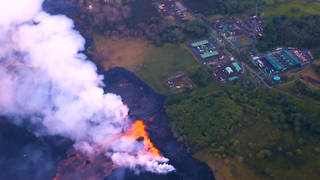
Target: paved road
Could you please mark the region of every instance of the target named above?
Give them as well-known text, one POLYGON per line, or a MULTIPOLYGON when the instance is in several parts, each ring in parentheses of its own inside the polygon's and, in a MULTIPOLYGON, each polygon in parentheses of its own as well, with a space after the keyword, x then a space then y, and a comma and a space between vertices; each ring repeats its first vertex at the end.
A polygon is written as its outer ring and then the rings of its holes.
POLYGON ((273 87, 267 84, 264 80, 264 78, 263 78, 255 71, 249 66, 245 63, 243 62, 242 61, 241 65, 246 68, 260 80, 267 88, 273 88, 273 87))
MULTIPOLYGON (((218 33, 215 33, 216 37, 217 35, 219 39, 223 40, 224 43, 223 44, 228 52, 241 62, 241 65, 250 71, 250 73, 254 74, 267 88, 271 89, 275 89, 282 92, 290 95, 302 101, 305 101, 302 97, 298 96, 287 90, 276 87, 271 86, 265 82, 264 78, 259 75, 259 73, 258 73, 248 65, 244 62, 240 60, 243 58, 239 57, 239 53, 235 51, 231 45, 218 33)), ((193 16, 199 19, 200 19, 206 23, 211 27, 211 23, 206 16, 204 16, 201 14, 196 14, 191 12, 189 12, 193 14, 193 16)), ((315 102, 311 102, 312 104, 320 106, 320 104, 315 102)), ((220 41, 219 45, 221 46, 222 44, 220 41)), ((215 32, 215 31, 213 28, 212 30, 215 32)))

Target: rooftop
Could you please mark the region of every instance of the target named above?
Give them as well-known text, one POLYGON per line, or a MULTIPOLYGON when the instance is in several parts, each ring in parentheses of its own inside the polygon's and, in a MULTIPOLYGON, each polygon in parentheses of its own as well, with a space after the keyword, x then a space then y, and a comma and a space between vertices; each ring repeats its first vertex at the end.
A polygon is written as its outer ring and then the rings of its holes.
POLYGON ((201 53, 201 58, 205 59, 211 57, 219 55, 219 52, 215 51, 211 51, 213 52, 206 52, 202 54, 201 53))
POLYGON ((204 41, 200 41, 192 43, 192 47, 197 47, 208 44, 209 43, 208 40, 202 40, 204 41))
POLYGON ((266 59, 268 63, 270 63, 273 68, 278 71, 280 71, 284 68, 282 66, 277 63, 273 56, 269 55, 266 55, 265 58, 266 59))
POLYGON ((287 50, 283 50, 282 52, 283 56, 284 54, 295 67, 295 65, 299 65, 302 63, 300 61, 289 52, 287 50))
POLYGON ((238 73, 239 72, 243 69, 239 66, 239 64, 235 62, 234 62, 232 64, 238 73))

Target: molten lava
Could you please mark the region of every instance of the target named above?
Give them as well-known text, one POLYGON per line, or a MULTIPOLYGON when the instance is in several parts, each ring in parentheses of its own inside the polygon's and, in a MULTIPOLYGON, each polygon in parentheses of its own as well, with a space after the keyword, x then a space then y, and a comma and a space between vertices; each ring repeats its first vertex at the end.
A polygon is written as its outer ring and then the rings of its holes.
MULTIPOLYGON (((64 160, 60 161, 56 175, 53 180, 71 180, 75 179, 84 180, 95 180, 102 179, 108 176, 116 169, 123 164, 118 164, 108 157, 103 153, 97 154, 93 156, 88 156, 80 152, 78 152, 72 155, 68 155, 64 160)), ((155 168, 159 166, 159 171, 153 171, 161 174, 161 168, 165 168, 170 165, 165 164, 168 160, 160 155, 159 151, 153 144, 150 139, 146 130, 146 126, 142 120, 137 120, 131 127, 128 131, 122 134, 119 134, 112 138, 107 140, 96 146, 97 149, 101 149, 102 145, 105 149, 111 148, 110 142, 115 143, 119 141, 124 143, 133 144, 139 142, 143 144, 143 148, 139 149, 136 153, 136 157, 140 156, 140 155, 148 159, 148 161, 156 162, 158 163, 152 163, 153 167, 151 168, 155 168), (110 144, 106 147, 105 144, 110 144)), ((175 169, 173 168, 169 170, 164 172, 169 172, 175 169)), ((134 154, 134 151, 130 152, 134 154)))
POLYGON ((122 87, 122 88, 127 86, 128 85, 124 83, 120 83, 119 86, 122 87))
POLYGON ((137 120, 132 126, 125 134, 124 136, 128 138, 131 142, 134 142, 140 139, 142 139, 144 146, 144 150, 158 157, 160 157, 160 153, 159 150, 155 147, 154 146, 149 137, 147 132, 146 131, 146 127, 143 121, 141 120, 137 120))

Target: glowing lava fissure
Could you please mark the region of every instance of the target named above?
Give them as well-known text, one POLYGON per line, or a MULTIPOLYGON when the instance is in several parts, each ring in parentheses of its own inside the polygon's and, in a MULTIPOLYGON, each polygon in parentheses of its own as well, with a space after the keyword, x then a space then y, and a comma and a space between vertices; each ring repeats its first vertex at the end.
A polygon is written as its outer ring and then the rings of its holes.
POLYGON ((149 137, 147 132, 146 131, 146 126, 142 120, 137 120, 132 126, 124 135, 124 137, 126 137, 132 142, 134 142, 140 139, 142 139, 142 141, 144 145, 144 150, 152 154, 157 157, 161 157, 160 154, 159 150, 154 146, 149 137))
MULTIPOLYGON (((160 151, 153 145, 146 130, 146 126, 142 120, 136 120, 128 130, 122 134, 119 134, 112 138, 105 141, 111 141, 111 146, 118 145, 122 143, 126 144, 127 152, 120 154, 115 153, 119 157, 111 156, 112 160, 106 156, 102 154, 90 157, 85 154, 78 152, 72 156, 68 155, 65 160, 61 161, 59 165, 58 170, 54 179, 52 180, 71 180, 75 177, 80 180, 94 179, 92 180, 102 179, 108 176, 116 169, 120 167, 128 167, 135 170, 138 175, 140 171, 138 166, 145 167, 145 170, 156 173, 163 174, 170 172, 175 170, 173 166, 167 164, 168 160, 164 157, 160 155, 160 151), (144 145, 136 151, 129 148, 134 147, 140 146, 136 144, 144 145), (130 166, 130 161, 126 161, 129 159, 133 160, 135 165, 130 166)), ((108 149, 112 148, 109 145, 107 148, 108 149)), ((95 146, 99 149, 101 147, 95 146)), ((103 142, 102 145, 107 143, 103 142)))
POLYGON ((137 120, 125 133, 121 134, 119 140, 112 145, 112 149, 114 150, 113 154, 110 156, 112 160, 116 165, 124 167, 129 167, 130 169, 134 169, 137 174, 141 171, 147 171, 160 174, 166 174, 170 172, 175 171, 175 169, 172 165, 168 164, 169 161, 170 160, 162 156, 161 156, 159 151, 152 143, 146 131, 146 126, 142 120, 137 120))

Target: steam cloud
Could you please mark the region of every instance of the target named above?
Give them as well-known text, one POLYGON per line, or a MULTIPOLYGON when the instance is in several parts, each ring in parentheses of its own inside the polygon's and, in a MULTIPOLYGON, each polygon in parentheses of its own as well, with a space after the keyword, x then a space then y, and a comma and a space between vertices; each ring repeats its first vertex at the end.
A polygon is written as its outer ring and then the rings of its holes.
POLYGON ((75 141, 75 148, 89 155, 94 155, 98 153, 104 153, 118 165, 135 169, 141 168, 156 173, 167 173, 174 170, 173 166, 166 164, 167 158, 154 158, 148 153, 137 153, 139 143, 129 145, 120 139, 114 143, 114 138, 128 129, 130 122, 127 116, 129 110, 122 102, 121 97, 113 94, 104 94, 103 87, 103 77, 96 73, 96 66, 88 60, 83 53, 85 41, 81 35, 75 31, 73 21, 62 15, 51 15, 43 11, 41 7, 44 0, 0 0, 0 115, 11 116, 16 124, 21 124, 26 119, 39 127, 34 133, 39 136, 44 135, 62 135, 75 141))

